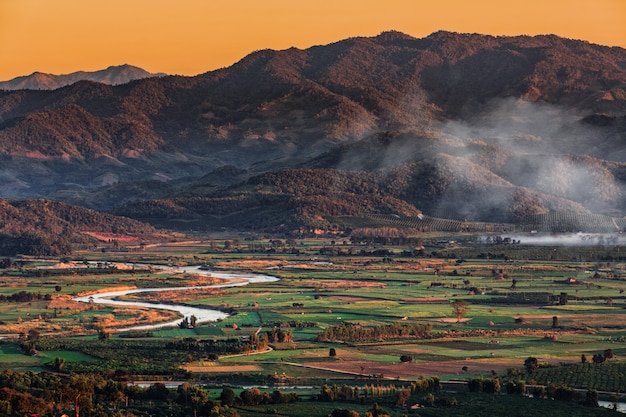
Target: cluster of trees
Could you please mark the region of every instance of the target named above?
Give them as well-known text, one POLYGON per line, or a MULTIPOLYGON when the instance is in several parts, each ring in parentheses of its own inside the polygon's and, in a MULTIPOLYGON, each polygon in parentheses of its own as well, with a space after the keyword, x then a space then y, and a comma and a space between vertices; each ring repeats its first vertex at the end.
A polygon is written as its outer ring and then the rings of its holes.
POLYGON ((133 415, 147 409, 155 416, 185 415, 238 417, 236 411, 208 398, 208 392, 200 387, 185 383, 181 385, 176 393, 172 392, 161 383, 157 383, 145 388, 126 384, 95 374, 71 374, 20 372, 5 370, 0 375, 0 414, 4 416, 45 415, 56 415, 69 414, 72 409, 75 416, 106 417, 113 415, 133 415))
MULTIPOLYGON (((363 401, 368 398, 381 397, 393 397, 397 405, 405 405, 409 400, 413 396, 420 393, 429 393, 419 402, 425 406, 436 406, 440 407, 456 405, 456 400, 445 397, 436 400, 433 394, 441 390, 441 380, 437 377, 430 378, 423 378, 413 382, 409 386, 398 387, 394 385, 366 385, 362 387, 356 387, 345 385, 322 386, 316 400, 326 402, 359 400, 363 401)), ((358 416, 355 410, 337 409, 330 415, 335 416, 358 416)), ((377 409, 379 412, 384 411, 376 405, 365 413, 366 416, 373 415, 384 415, 371 410, 377 409)))
MULTIPOLYGON (((245 389, 240 393, 239 397, 234 398, 233 403, 236 405, 250 406, 274 404, 280 404, 297 402, 299 400, 296 393, 284 393, 279 390, 274 390, 272 393, 264 392, 257 388, 252 388, 250 389, 245 389)), ((228 391, 233 391, 229 388, 224 388, 221 397, 223 402, 225 398, 230 398, 234 397, 234 391, 231 395, 228 391)))
MULTIPOLYGON (((382 408, 376 403, 375 403, 364 413, 364 417, 389 417, 390 415, 387 411, 382 408)), ((327 416, 332 417, 360 417, 360 415, 357 411, 348 409, 340 408, 336 408, 327 416)))
POLYGON ((380 257, 389 257, 394 255, 394 251, 387 249, 374 249, 370 250, 362 249, 358 251, 353 247, 351 247, 344 249, 338 246, 325 246, 319 250, 320 255, 333 256, 364 256, 369 257, 373 256, 380 257))
POLYGON ((548 385, 557 381, 562 385, 579 388, 591 389, 601 391, 620 391, 626 382, 626 364, 621 361, 607 361, 606 358, 611 356, 611 352, 607 352, 608 356, 606 357, 604 353, 597 353, 595 363, 590 359, 581 355, 581 362, 573 364, 563 364, 560 366, 539 366, 533 373, 526 371, 527 379, 531 379, 538 384, 548 385))
POLYGON ((181 322, 177 325, 182 329, 191 329, 195 328, 197 321, 197 317, 194 315, 190 316, 185 316, 181 322))
POLYGON ((340 386, 335 384, 331 386, 325 384, 321 387, 320 392, 317 397, 317 401, 328 402, 352 400, 357 398, 380 397, 394 397, 399 389, 394 385, 366 385, 362 387, 352 386, 344 384, 340 386))
POLYGON ((492 304, 522 304, 545 305, 550 305, 557 301, 560 301, 560 297, 548 292, 542 292, 539 291, 535 292, 509 292, 504 296, 500 295, 496 297, 490 298, 488 302, 492 304))
POLYGON ((486 379, 478 378, 468 380, 468 391, 475 393, 479 392, 495 394, 500 393, 502 385, 502 381, 498 378, 486 379))
MULTIPOLYGON (((183 412, 192 413, 187 415, 201 416, 214 417, 212 416, 227 417, 239 417, 239 413, 235 409, 231 408, 232 404, 226 404, 223 400, 221 404, 216 401, 209 398, 209 392, 199 386, 185 382, 179 386, 176 393, 175 402, 179 405, 183 412)), ((161 386, 156 389, 153 392, 162 396, 169 396, 169 391, 165 386, 161 386)), ((162 397, 155 399, 164 399, 162 397)), ((223 393, 221 397, 225 397, 223 393)))
MULTIPOLYGON (((608 360, 614 358, 614 354, 612 349, 608 348, 610 349, 605 349, 603 353, 598 353, 593 355, 592 358, 592 363, 596 364, 600 364, 603 363, 608 360)), ((588 360, 586 355, 582 353, 581 358, 581 363, 587 363, 588 360)))
POLYGON ((279 328, 287 327, 294 328, 310 328, 317 327, 319 323, 315 322, 291 320, 287 322, 275 322, 267 324, 264 323, 264 326, 271 326, 279 328))
MULTIPOLYGON (((588 390, 584 398, 580 398, 576 391, 569 387, 551 384, 546 387, 540 386, 535 386, 532 391, 533 397, 538 398, 549 398, 554 400, 567 401, 576 401, 587 406, 598 407, 598 395, 596 391, 588 390)), ((485 379, 479 378, 468 380, 468 387, 469 391, 475 393, 480 392, 492 394, 497 394, 501 392, 503 385, 503 381, 499 378, 485 379)), ((526 394, 526 382, 522 380, 509 380, 504 386, 508 394, 515 394, 522 395, 526 394)))
POLYGON ((591 407, 598 407, 598 393, 594 390, 587 390, 584 396, 578 391, 564 385, 549 384, 548 386, 536 385, 531 391, 532 397, 541 399, 546 398, 559 401, 574 402, 591 407))
POLYGON ((321 341, 338 341, 351 342, 374 341, 399 338, 422 338, 429 337, 433 326, 429 323, 395 323, 370 327, 363 327, 349 323, 343 323, 339 326, 330 326, 317 334, 316 340, 321 341))
POLYGON ((409 387, 412 394, 418 393, 431 392, 437 392, 441 391, 442 387, 441 380, 439 377, 428 377, 426 378, 421 378, 417 380, 412 382, 409 387))
POLYGON ((217 339, 207 339, 185 338, 178 340, 170 341, 165 344, 166 349, 180 351, 195 352, 199 354, 212 355, 234 354, 245 353, 257 350, 265 350, 267 347, 267 336, 252 334, 247 340, 237 339, 227 339, 223 340, 217 339))
POLYGON ((291 329, 286 329, 284 330, 279 327, 274 327, 274 328, 266 332, 268 341, 270 343, 289 343, 293 341, 293 333, 291 329))
POLYGON ((51 300, 51 295, 49 294, 42 295, 41 293, 35 293, 27 291, 21 291, 8 295, 0 294, 0 302, 29 302, 45 300, 51 300))

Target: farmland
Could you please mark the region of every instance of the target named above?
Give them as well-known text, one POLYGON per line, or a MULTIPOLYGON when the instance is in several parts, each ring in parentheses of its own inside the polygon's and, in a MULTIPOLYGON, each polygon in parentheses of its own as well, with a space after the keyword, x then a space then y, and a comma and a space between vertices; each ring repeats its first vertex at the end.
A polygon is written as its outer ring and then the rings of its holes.
MULTIPOLYGON (((557 385, 573 389, 572 399, 584 401, 586 390, 617 399, 626 386, 626 332, 625 317, 626 263, 619 258, 620 246, 533 246, 509 243, 498 236, 422 233, 418 241, 358 240, 335 236, 315 239, 209 238, 144 247, 137 251, 122 247, 76 254, 75 261, 15 259, 2 271, 0 295, 1 368, 17 372, 55 372, 61 378, 95 374, 121 382, 145 380, 148 385, 169 380, 203 384, 212 393, 219 393, 224 386, 262 386, 269 393, 278 387, 293 386, 300 402, 285 409, 287 399, 263 400, 256 406, 240 399, 236 411, 242 416, 265 414, 269 408, 282 415, 327 415, 337 408, 349 408, 365 414, 375 400, 393 416, 408 413, 396 404, 402 389, 436 376, 445 393, 432 389, 433 405, 444 397, 467 410, 484 400, 497 409, 505 404, 481 393, 469 393, 468 381, 498 381, 499 391, 506 392, 505 386, 523 381, 529 393, 534 385, 543 387, 545 396, 555 395, 557 385), (129 294, 122 297, 126 301, 164 302, 216 309, 231 314, 218 322, 136 331, 120 331, 131 326, 165 322, 176 318, 176 312, 74 301, 75 296, 123 288, 158 288, 191 287, 188 291, 166 291, 129 294), (224 284, 223 278, 180 272, 176 267, 198 265, 213 271, 238 271, 274 275, 280 280, 234 287, 194 288, 201 285, 224 284), (311 398, 317 401, 323 386, 343 386, 358 387, 358 394, 338 396, 328 404, 316 403, 318 414, 305 414, 311 398), (524 362, 531 357, 537 360, 532 370, 524 362), (464 307, 453 310, 452 301, 464 307)), ((412 390, 409 402, 421 402, 429 392, 412 390)), ((126 409, 142 415, 141 394, 126 409)), ((429 407, 420 409, 420 415, 429 415, 429 407)))

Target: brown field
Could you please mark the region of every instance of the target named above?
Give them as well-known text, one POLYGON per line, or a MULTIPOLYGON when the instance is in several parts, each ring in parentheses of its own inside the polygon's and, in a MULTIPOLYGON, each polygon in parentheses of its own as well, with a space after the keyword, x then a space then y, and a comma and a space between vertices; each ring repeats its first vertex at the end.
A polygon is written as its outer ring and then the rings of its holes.
POLYGON ((230 260, 226 262, 216 262, 215 265, 217 268, 224 269, 254 269, 252 270, 261 269, 265 269, 271 267, 276 267, 281 266, 284 262, 283 260, 275 259, 262 260, 254 259, 241 259, 239 260, 230 260))
MULTIPOLYGON (((135 300, 155 302, 184 302, 201 298, 213 297, 217 297, 223 294, 223 290, 217 288, 195 289, 191 286, 190 289, 183 291, 169 291, 147 292, 127 295, 122 299, 129 300, 135 300)), ((205 286, 210 284, 201 284, 205 286)))
POLYGON ((464 323, 469 321, 473 319, 470 318, 463 318, 459 320, 460 319, 454 318, 444 318, 440 319, 440 321, 446 323, 464 323))
POLYGON ((519 367, 519 358, 489 358, 487 359, 472 359, 429 362, 395 363, 391 364, 372 361, 344 359, 337 362, 315 362, 307 363, 305 367, 328 370, 355 375, 382 375, 386 379, 411 379, 422 377, 471 373, 476 374, 487 374, 493 370, 497 373, 506 373, 507 369, 519 367), (463 371, 463 367, 467 367, 467 371, 463 371))

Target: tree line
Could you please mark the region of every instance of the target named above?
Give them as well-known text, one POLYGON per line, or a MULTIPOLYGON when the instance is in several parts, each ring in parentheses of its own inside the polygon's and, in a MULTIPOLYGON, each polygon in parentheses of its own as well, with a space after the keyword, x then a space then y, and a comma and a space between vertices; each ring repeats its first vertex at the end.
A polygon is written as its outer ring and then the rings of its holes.
POLYGON ((349 323, 343 323, 338 326, 331 326, 319 332, 315 339, 318 341, 326 341, 331 342, 335 341, 354 342, 375 341, 399 338, 420 338, 429 337, 433 326, 429 323, 394 323, 369 327, 364 327, 349 323))
POLYGON ((146 388, 120 382, 99 374, 64 374, 44 372, 37 373, 6 370, 0 373, 0 416, 18 417, 37 415, 46 416, 72 414, 77 417, 85 416, 94 417, 128 416, 149 414, 156 417, 174 416, 179 417, 194 415, 198 417, 222 416, 227 417, 239 417, 237 411, 224 403, 209 398, 209 392, 201 387, 185 383, 181 384, 176 391, 169 390, 163 383, 155 383, 146 388))
POLYGON ((0 302, 29 302, 45 300, 47 301, 51 300, 51 295, 49 294, 42 295, 41 293, 36 293, 25 291, 20 291, 9 295, 0 294, 0 302))

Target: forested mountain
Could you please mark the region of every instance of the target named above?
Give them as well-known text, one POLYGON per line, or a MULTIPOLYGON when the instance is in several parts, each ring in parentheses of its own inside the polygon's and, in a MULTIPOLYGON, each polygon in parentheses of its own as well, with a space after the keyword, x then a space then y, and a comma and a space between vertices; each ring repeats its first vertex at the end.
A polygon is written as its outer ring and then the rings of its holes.
MULTIPOLYGON (((422 213, 437 217, 489 222, 515 223, 523 221, 526 217, 554 212, 566 212, 585 216, 594 213, 617 216, 624 205, 624 186, 622 182, 626 164, 570 155, 538 155, 528 158, 479 141, 469 141, 453 145, 420 137, 411 132, 387 132, 381 135, 326 153, 294 169, 287 169, 250 176, 247 180, 231 186, 219 186, 209 183, 216 176, 210 175, 194 185, 182 189, 175 198, 140 201, 116 208, 115 213, 167 227, 189 226, 195 229, 226 227, 247 229, 262 228, 289 231, 304 227, 321 228, 332 227, 329 217, 380 214, 415 217, 422 213), (389 153, 405 156, 394 163, 384 161, 389 153), (355 164, 366 168, 346 169, 355 164)), ((244 174, 237 171, 236 179, 240 181, 244 174)))
POLYGON ((120 217, 58 202, 42 200, 15 201, 0 199, 0 252, 3 256, 20 254, 41 256, 48 255, 61 255, 69 253, 79 245, 94 245, 100 240, 114 239, 137 244, 142 241, 164 239, 167 235, 150 226, 128 218, 120 217))
POLYGON ((567 211, 623 216, 626 212, 623 197, 626 155, 626 51, 553 36, 498 37, 441 32, 419 39, 395 31, 369 38, 353 38, 313 48, 254 52, 232 66, 193 77, 150 78, 116 86, 83 81, 52 91, 0 91, 0 197, 43 196, 148 219, 152 216, 181 220, 188 216, 193 228, 207 218, 196 202, 212 207, 221 227, 238 227, 237 212, 251 224, 296 225, 305 216, 309 225, 333 213, 419 213, 475 219, 514 220, 525 214, 567 211))

